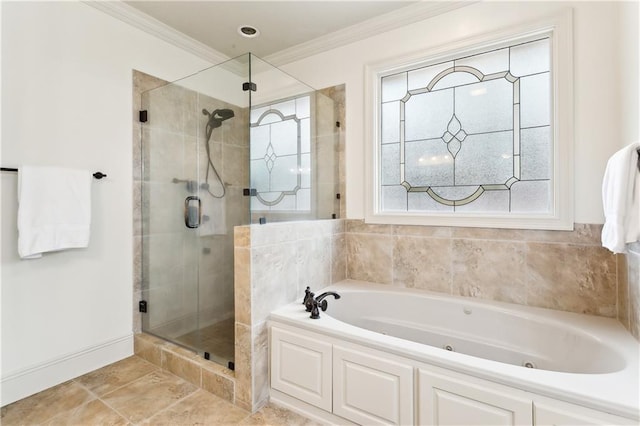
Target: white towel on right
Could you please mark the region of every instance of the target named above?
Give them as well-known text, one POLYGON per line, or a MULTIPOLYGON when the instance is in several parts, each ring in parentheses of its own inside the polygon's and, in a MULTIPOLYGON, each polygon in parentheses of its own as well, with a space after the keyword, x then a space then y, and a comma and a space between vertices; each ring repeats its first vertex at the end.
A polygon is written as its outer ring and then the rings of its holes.
POLYGON ((640 240, 640 182, 639 155, 640 143, 632 143, 614 154, 608 161, 604 176, 602 190, 605 223, 602 232, 602 245, 614 253, 627 253, 626 244, 640 240))

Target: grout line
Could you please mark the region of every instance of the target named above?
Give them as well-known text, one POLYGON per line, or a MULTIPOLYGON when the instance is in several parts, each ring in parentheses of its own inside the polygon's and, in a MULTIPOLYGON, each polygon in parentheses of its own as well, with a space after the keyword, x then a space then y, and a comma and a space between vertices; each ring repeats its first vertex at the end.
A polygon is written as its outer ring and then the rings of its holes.
MULTIPOLYGON (((166 411, 196 394, 200 390, 204 390, 200 388, 196 388, 196 390, 175 401, 167 406, 163 408, 142 420, 136 424, 140 424, 146 421, 150 421, 155 417, 166 411)), ((186 380, 179 378, 185 382, 190 383, 186 380)), ((173 373, 168 373, 171 374, 173 373)))
MULTIPOLYGON (((102 398, 111 394, 123 388, 141 380, 146 377, 162 369, 154 364, 150 363, 148 363, 155 367, 155 369, 146 374, 143 375, 120 386, 106 393, 101 396, 90 390, 80 383, 78 383, 90 392, 95 395, 96 395, 97 398, 102 400, 102 398)), ((145 362, 149 362, 147 361, 145 360, 145 362)))
MULTIPOLYGON (((130 422, 128 418, 113 407, 105 401, 97 394, 82 383, 78 382, 74 379, 74 383, 75 383, 84 389, 89 393, 95 397, 92 401, 90 401, 82 405, 85 405, 89 403, 97 400, 101 402, 103 404, 109 409, 116 413, 119 416, 129 423, 130 422)), ((119 389, 123 386, 120 387, 116 389, 119 389)))

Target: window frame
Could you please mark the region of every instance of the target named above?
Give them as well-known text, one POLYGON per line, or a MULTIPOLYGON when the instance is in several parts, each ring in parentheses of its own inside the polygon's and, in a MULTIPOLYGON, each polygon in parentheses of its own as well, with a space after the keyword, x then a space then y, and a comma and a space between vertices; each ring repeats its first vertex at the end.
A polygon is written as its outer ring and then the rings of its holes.
POLYGON ((572 230, 574 217, 573 172, 573 94, 572 9, 568 9, 549 18, 505 30, 486 33, 411 54, 386 60, 365 66, 365 222, 384 224, 479 227, 498 228, 572 230), (552 205, 549 214, 513 213, 505 214, 470 212, 381 212, 380 207, 380 148, 381 80, 384 76, 435 63, 506 46, 546 36, 550 37, 551 55, 551 123, 553 139, 552 160, 552 205))

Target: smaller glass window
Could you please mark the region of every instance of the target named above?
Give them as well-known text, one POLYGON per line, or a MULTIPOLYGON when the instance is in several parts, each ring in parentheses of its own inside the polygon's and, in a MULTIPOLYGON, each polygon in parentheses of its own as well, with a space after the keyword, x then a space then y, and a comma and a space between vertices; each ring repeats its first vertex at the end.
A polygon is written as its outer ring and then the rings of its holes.
POLYGON ((252 210, 257 211, 288 211, 307 212, 311 211, 311 181, 310 177, 311 161, 310 108, 311 102, 310 95, 253 108, 251 112, 250 151, 251 186, 258 192, 252 199, 252 210))

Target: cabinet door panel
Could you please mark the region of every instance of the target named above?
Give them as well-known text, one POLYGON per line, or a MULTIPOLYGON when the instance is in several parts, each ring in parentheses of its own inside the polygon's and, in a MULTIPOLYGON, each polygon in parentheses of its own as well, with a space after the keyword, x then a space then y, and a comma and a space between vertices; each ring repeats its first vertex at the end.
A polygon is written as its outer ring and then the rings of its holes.
POLYGON ((331 345, 314 339, 305 337, 274 327, 271 331, 271 384, 273 388, 325 410, 331 411, 331 345))
POLYGON ((420 368, 419 373, 419 420, 421 425, 485 425, 489 426, 508 425, 532 425, 532 403, 530 399, 514 395, 513 391, 491 382, 468 377, 458 378, 455 373, 433 367, 428 370, 420 368))
POLYGON ((472 425, 476 424, 487 425, 511 425, 515 424, 514 411, 500 407, 455 393, 448 392, 441 389, 433 388, 434 407, 434 424, 441 425, 472 425))
POLYGON ((360 424, 413 424, 413 368, 375 355, 369 351, 365 352, 339 347, 334 347, 334 414, 338 415, 360 424))

